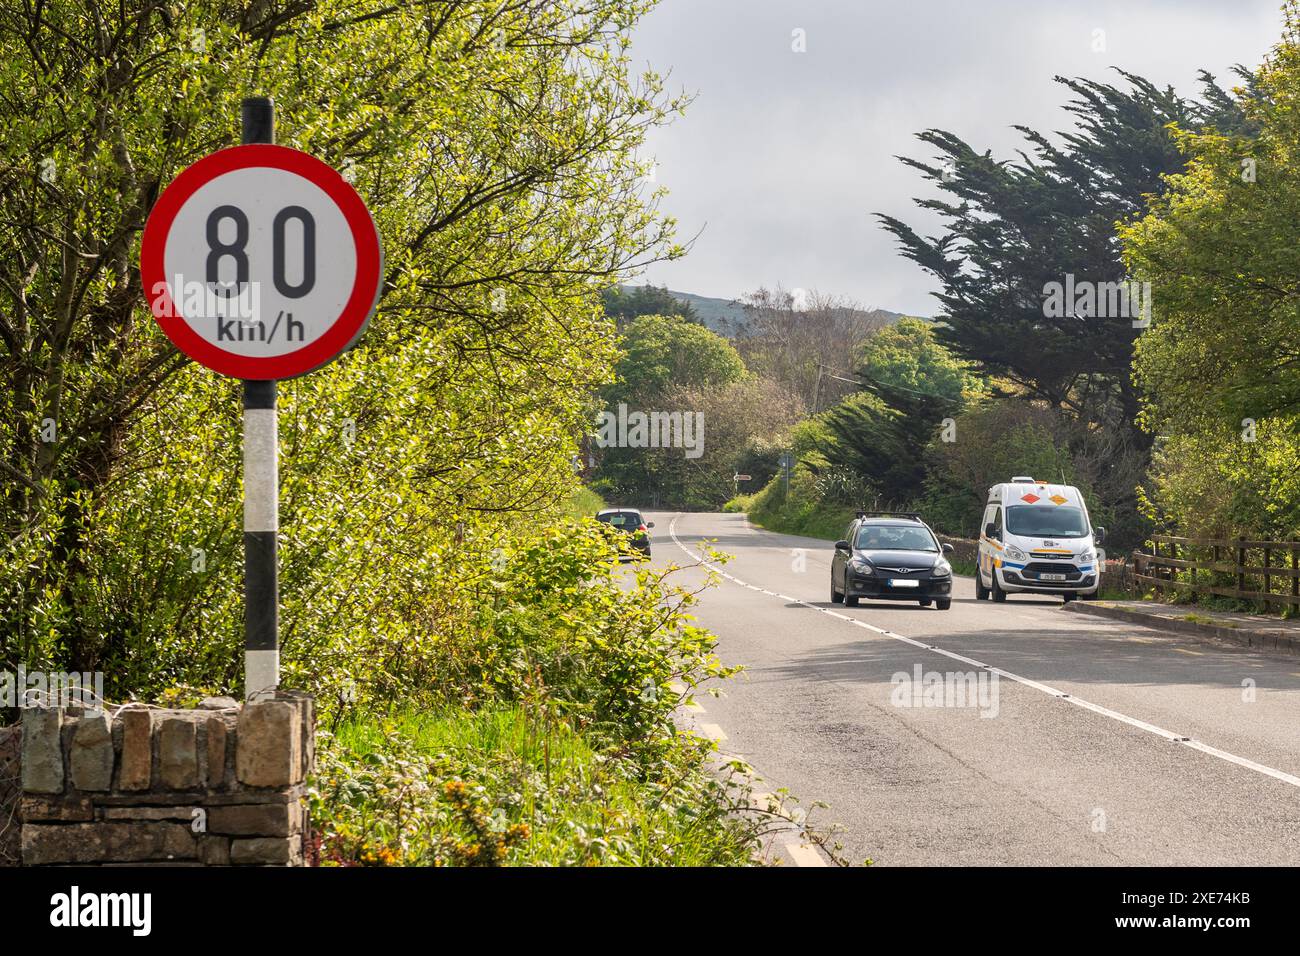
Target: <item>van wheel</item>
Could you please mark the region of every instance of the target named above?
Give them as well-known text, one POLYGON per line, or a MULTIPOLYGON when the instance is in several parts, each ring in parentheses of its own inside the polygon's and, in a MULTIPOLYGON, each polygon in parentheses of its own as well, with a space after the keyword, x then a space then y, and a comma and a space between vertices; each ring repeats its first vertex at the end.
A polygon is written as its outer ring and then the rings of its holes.
POLYGON ((1007 593, 1001 587, 996 575, 996 570, 991 574, 991 585, 990 592, 992 601, 1000 603, 1006 601, 1007 597, 1007 593))
POLYGON ((1069 593, 1065 593, 1062 595, 1063 603, 1068 603, 1075 599, 1076 595, 1069 593))
POLYGON ((942 611, 946 611, 950 609, 951 605, 951 598, 942 598, 936 600, 936 609, 942 611))
POLYGON ((977 600, 987 600, 990 595, 989 589, 984 586, 980 573, 977 568, 976 579, 976 594, 977 600))

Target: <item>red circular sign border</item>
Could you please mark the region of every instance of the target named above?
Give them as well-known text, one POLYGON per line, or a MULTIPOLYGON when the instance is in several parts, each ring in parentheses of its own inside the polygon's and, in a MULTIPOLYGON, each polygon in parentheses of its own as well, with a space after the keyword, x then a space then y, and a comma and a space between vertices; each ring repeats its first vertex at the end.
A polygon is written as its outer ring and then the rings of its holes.
POLYGON ((140 253, 142 286, 156 321, 176 347, 199 363, 223 375, 249 380, 287 379, 302 375, 330 362, 361 334, 378 301, 382 271, 382 253, 377 229, 363 200, 335 169, 311 155, 286 147, 268 144, 249 144, 225 148, 202 158, 181 172, 157 200, 144 228, 140 253), (167 289, 164 258, 166 241, 177 214, 198 189, 220 176, 235 170, 260 167, 275 168, 302 176, 325 192, 337 204, 351 231, 357 256, 356 280, 340 315, 320 337, 302 348, 276 357, 237 356, 203 339, 182 318, 167 289), (163 292, 156 298, 149 292, 162 282, 163 292))

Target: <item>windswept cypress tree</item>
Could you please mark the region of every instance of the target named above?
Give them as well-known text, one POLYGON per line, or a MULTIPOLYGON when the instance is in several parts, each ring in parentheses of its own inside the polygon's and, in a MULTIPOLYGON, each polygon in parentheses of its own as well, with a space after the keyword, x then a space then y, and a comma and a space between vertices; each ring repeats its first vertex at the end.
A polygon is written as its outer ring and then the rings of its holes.
MULTIPOLYGON (((1182 172, 1185 163, 1170 128, 1214 129, 1234 135, 1250 135, 1250 126, 1233 96, 1202 71, 1202 101, 1189 101, 1138 76, 1119 71, 1128 88, 1082 79, 1055 78, 1074 95, 1065 108, 1075 117, 1075 128, 1051 138, 1019 125, 1030 147, 1015 160, 995 160, 988 151, 980 153, 951 132, 930 128, 917 136, 943 154, 935 163, 898 157, 937 185, 946 197, 916 200, 918 206, 938 212, 947 221, 944 235, 924 238, 896 217, 878 216, 898 238, 905 254, 941 281, 938 337, 956 354, 1018 384, 1029 395, 1071 412, 1083 423, 1115 426, 1141 441, 1134 425, 1139 407, 1130 371, 1136 335, 1131 315, 1085 315, 1068 305, 1057 316, 1044 309, 1045 287, 1073 275, 1075 282, 1116 283, 1126 280, 1115 225, 1146 210, 1146 195, 1162 193, 1166 174, 1182 172)), ((1253 75, 1239 67, 1237 73, 1251 86, 1253 75)))

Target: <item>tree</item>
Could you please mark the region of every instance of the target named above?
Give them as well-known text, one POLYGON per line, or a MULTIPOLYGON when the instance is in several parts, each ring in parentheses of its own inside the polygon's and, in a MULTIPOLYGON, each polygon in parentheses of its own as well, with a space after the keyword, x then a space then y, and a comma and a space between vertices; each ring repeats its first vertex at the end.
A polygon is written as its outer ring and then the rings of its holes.
POLYGON ((987 152, 981 154, 951 133, 931 129, 917 136, 947 158, 937 164, 902 158, 946 194, 946 198, 917 200, 917 205, 937 212, 948 222, 944 236, 924 239, 897 218, 881 215, 882 223, 898 237, 904 254, 938 278, 944 287, 936 296, 943 305, 938 336, 958 355, 1016 383, 1028 395, 1065 408, 1084 421, 1133 430, 1139 403, 1129 374, 1136 331, 1130 315, 1044 308, 1048 287, 1071 276, 1101 287, 1129 278, 1119 254, 1115 223, 1144 209, 1146 195, 1162 192, 1165 177, 1182 171, 1184 159, 1168 126, 1244 130, 1247 125, 1237 103, 1202 72, 1204 102, 1190 102, 1135 75, 1119 71, 1129 89, 1082 79, 1056 78, 1074 97, 1065 108, 1076 117, 1076 129, 1060 134, 1062 146, 1031 129, 1018 126, 1033 150, 1016 161, 997 161, 987 152))
MULTIPOLYGON (((605 390, 605 415, 616 421, 626 416, 669 415, 677 428, 687 415, 692 426, 700 409, 681 403, 703 394, 711 394, 743 379, 747 369, 728 340, 704 327, 677 316, 641 316, 625 329, 622 344, 624 351, 616 366, 617 381, 605 390)), ((629 504, 645 501, 681 503, 686 497, 682 473, 662 470, 663 460, 646 443, 650 436, 598 435, 590 454, 599 461, 591 485, 612 501, 629 504)), ((682 448, 673 445, 671 455, 683 455, 682 448)))
POLYGON ((1130 267, 1145 272, 1160 292, 1153 323, 1139 341, 1136 368, 1138 380, 1147 390, 1146 417, 1153 429, 1172 425, 1188 431, 1205 416, 1239 428, 1243 418, 1300 411, 1300 314, 1293 292, 1300 253, 1295 244, 1294 212, 1300 205, 1300 166, 1295 153, 1300 137, 1294 84, 1300 75, 1299 23, 1292 7, 1286 37, 1260 72, 1258 93, 1244 105, 1260 130, 1255 138, 1231 136, 1212 131, 1184 131, 1178 140, 1191 158, 1186 173, 1171 177, 1169 193, 1152 201, 1150 212, 1120 232, 1130 267))
POLYGON ((703 324, 692 304, 673 295, 665 287, 659 288, 648 284, 641 286, 613 286, 603 291, 601 297, 602 305, 607 316, 614 318, 621 327, 638 317, 649 315, 677 316, 695 324, 703 324))
POLYGON ((828 465, 846 467, 861 476, 883 497, 897 506, 918 496, 925 471, 924 449, 931 439, 960 408, 968 394, 978 394, 978 385, 965 364, 955 359, 938 341, 927 324, 918 320, 902 320, 897 326, 876 332, 863 349, 856 369, 862 389, 823 415, 826 439, 817 450, 828 465))
POLYGON ((1193 432, 1175 431, 1163 436, 1156 446, 1149 475, 1145 480, 1143 501, 1154 524, 1164 532, 1194 537, 1226 538, 1244 535, 1253 538, 1281 540, 1294 539, 1300 531, 1300 475, 1294 465, 1300 453, 1300 418, 1293 416, 1262 418, 1254 427, 1253 441, 1243 441, 1241 430, 1221 422, 1206 421, 1193 432))
POLYGON ((853 356, 872 333, 887 324, 886 314, 863 309, 851 301, 814 291, 797 295, 779 287, 774 290, 762 288, 742 299, 747 319, 745 327, 737 331, 735 343, 746 363, 755 373, 780 383, 814 411, 829 407, 853 388, 831 376, 837 369, 841 375, 847 370, 847 357, 853 356))
POLYGON ((865 381, 899 390, 926 393, 955 402, 969 400, 983 391, 982 379, 972 372, 970 364, 956 358, 950 350, 938 341, 934 327, 922 320, 905 318, 894 325, 881 329, 867 340, 853 369, 856 376, 865 381))
POLYGON ((724 386, 742 377, 747 369, 735 348, 723 337, 702 326, 677 316, 650 315, 638 317, 625 329, 622 341, 623 354, 616 365, 617 382, 606 391, 609 406, 622 402, 650 407, 672 386, 697 387, 724 386))
POLYGON ((717 510, 737 492, 733 477, 737 473, 752 474, 748 489, 760 488, 775 474, 785 431, 803 415, 803 406, 777 383, 751 375, 723 386, 672 386, 665 396, 666 408, 687 409, 699 415, 703 436, 699 457, 687 457, 680 448, 647 449, 644 454, 647 477, 646 492, 660 505, 697 510, 717 510))
POLYGON ((1241 93, 1249 130, 1180 129, 1176 139, 1188 158, 1186 171, 1169 179, 1169 191, 1151 201, 1149 212, 1120 231, 1128 267, 1147 275, 1158 293, 1152 326, 1138 340, 1134 375, 1144 391, 1143 424, 1160 440, 1149 491, 1156 517, 1187 533, 1293 534, 1300 529, 1300 498, 1290 475, 1300 443, 1300 310, 1294 297, 1300 254, 1294 238, 1300 200, 1300 7, 1287 3, 1283 38, 1257 74, 1257 82, 1241 93))
MULTIPOLYGON (((1139 396, 1131 372, 1141 301, 1120 296, 1126 279, 1152 280, 1143 270, 1131 271, 1121 258, 1116 223, 1144 210, 1147 196, 1160 193, 1185 164, 1175 129, 1230 130, 1234 136, 1250 136, 1253 125, 1236 100, 1202 72, 1202 100, 1191 101, 1120 70, 1127 89, 1089 80, 1056 78, 1074 96, 1066 108, 1075 118, 1075 129, 1059 134, 1059 145, 1036 131, 1018 126, 1031 147, 1018 161, 998 161, 942 130, 928 130, 918 137, 943 152, 947 161, 935 165, 903 159, 935 183, 946 198, 917 201, 946 219, 944 236, 924 239, 896 218, 881 216, 908 256, 942 281, 938 336, 959 356, 1012 383, 1009 393, 1065 410, 1076 424, 1065 432, 1070 459, 1097 467, 1095 486, 1102 508, 1115 515, 1116 543, 1142 538, 1134 480, 1149 455, 1150 439, 1138 426, 1139 396), (1083 291, 1074 302, 1061 302, 1063 289, 1077 286, 1083 291)), ((1158 300, 1165 294, 1162 283, 1152 281, 1149 287, 1158 300)), ((1239 67, 1237 72, 1250 86, 1254 76, 1239 67)))
POLYGON ((637 0, 383 3, 366 0, 242 4, 56 1, 0 9, 0 217, 6 242, 0 257, 0 466, 7 476, 0 508, 0 664, 91 669, 112 663, 110 694, 146 692, 166 680, 233 687, 239 637, 238 388, 186 362, 148 319, 135 262, 138 233, 160 190, 188 163, 238 139, 239 98, 251 91, 275 96, 280 140, 346 170, 376 215, 388 266, 378 313, 359 345, 331 367, 282 386, 285 669, 310 683, 347 675, 362 647, 369 668, 417 660, 440 625, 433 584, 472 549, 487 547, 513 514, 545 512, 573 483, 571 458, 590 413, 590 394, 609 379, 612 327, 599 317, 597 292, 639 264, 673 253, 667 227, 643 192, 635 158, 646 131, 676 108, 653 73, 634 80, 626 54, 627 31, 648 5, 637 0))

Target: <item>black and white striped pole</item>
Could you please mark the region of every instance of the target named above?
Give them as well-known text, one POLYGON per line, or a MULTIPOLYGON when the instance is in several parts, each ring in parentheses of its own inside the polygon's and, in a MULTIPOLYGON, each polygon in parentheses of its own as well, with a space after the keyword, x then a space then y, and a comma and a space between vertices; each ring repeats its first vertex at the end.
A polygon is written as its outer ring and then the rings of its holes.
MULTIPOLYGON (((245 586, 245 694, 248 699, 279 686, 278 601, 278 454, 277 381, 271 379, 243 381, 243 448, 245 586)), ((242 144, 274 144, 274 102, 265 97, 251 97, 241 101, 242 144)))

